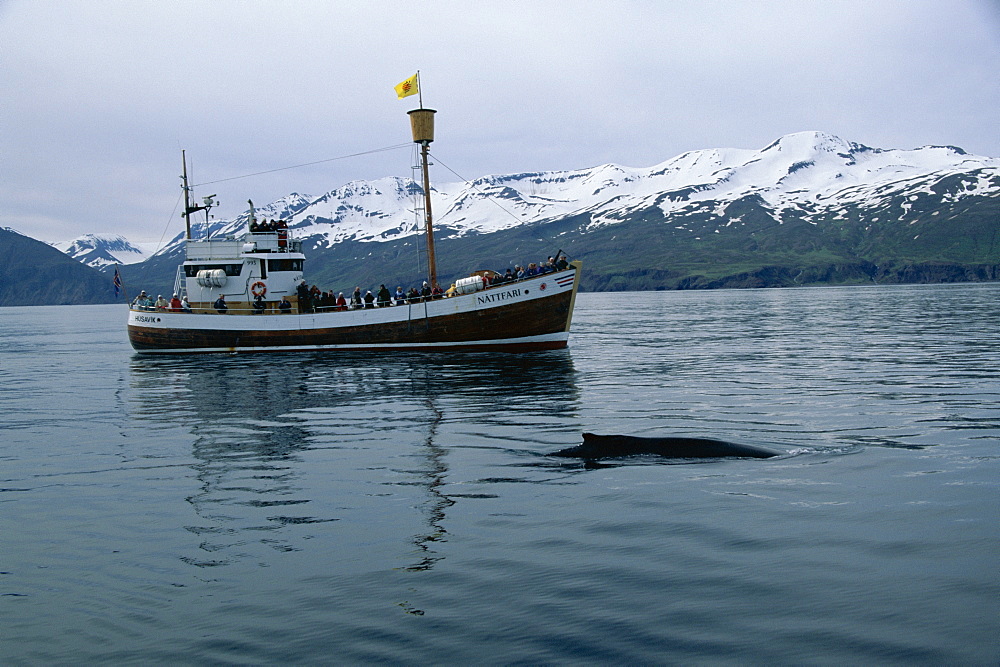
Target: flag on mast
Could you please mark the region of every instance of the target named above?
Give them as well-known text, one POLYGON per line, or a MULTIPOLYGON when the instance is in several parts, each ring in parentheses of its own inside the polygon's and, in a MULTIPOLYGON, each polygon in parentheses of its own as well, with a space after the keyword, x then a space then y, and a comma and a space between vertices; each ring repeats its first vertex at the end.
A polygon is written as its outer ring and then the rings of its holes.
POLYGON ((395 86, 395 90, 399 100, 419 92, 418 78, 419 72, 395 86))
POLYGON ((115 296, 117 298, 122 288, 122 281, 116 264, 113 281, 115 296))

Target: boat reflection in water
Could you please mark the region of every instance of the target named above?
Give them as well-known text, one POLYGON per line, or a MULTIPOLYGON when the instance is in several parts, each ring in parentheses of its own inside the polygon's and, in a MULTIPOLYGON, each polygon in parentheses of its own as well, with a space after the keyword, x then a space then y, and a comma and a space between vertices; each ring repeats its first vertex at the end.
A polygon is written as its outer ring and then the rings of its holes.
MULTIPOLYGON (((478 353, 440 355, 420 354, 374 358, 370 353, 290 353, 267 355, 198 355, 190 357, 134 357, 130 367, 131 398, 154 445, 158 431, 166 447, 189 442, 190 451, 171 451, 168 456, 190 462, 198 483, 187 498, 199 519, 186 529, 202 537, 196 554, 182 557, 185 562, 202 567, 229 565, 253 554, 250 544, 281 550, 297 550, 319 545, 288 527, 337 522, 337 541, 395 540, 408 534, 411 547, 390 566, 417 570, 430 568, 443 555, 433 546, 444 538, 447 509, 464 495, 448 491, 450 471, 449 461, 499 450, 524 448, 525 424, 575 417, 579 401, 573 361, 567 349, 514 355, 478 353), (414 510, 420 514, 423 527, 414 532, 414 510)), ((310 539, 326 530, 313 527, 310 539)))

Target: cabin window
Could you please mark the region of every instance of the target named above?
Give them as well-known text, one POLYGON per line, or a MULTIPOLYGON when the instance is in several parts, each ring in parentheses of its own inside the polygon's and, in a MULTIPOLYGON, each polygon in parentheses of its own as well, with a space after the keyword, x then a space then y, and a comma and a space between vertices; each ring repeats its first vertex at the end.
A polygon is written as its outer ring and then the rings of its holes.
POLYGON ((300 258, 295 258, 293 259, 269 259, 267 260, 270 271, 297 271, 299 272, 303 270, 303 260, 300 258))
POLYGON ((220 269, 224 270, 227 276, 237 276, 241 275, 243 263, 236 263, 234 264, 215 264, 193 265, 185 265, 185 273, 187 277, 192 278, 197 277, 198 272, 202 270, 213 270, 220 269))

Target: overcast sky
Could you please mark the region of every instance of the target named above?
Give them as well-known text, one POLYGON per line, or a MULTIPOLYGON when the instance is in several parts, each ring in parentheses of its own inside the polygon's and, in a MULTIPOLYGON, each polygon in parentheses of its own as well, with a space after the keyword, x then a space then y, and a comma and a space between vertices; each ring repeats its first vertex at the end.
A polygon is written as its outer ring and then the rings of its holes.
MULTIPOLYGON (((420 69, 424 105, 438 110, 432 179, 443 182, 471 179, 490 174, 585 168, 607 163, 646 168, 689 150, 720 147, 761 148, 784 134, 815 129, 879 148, 911 148, 932 144, 956 145, 976 154, 1000 158, 1000 4, 997 0, 676 0, 336 1, 304 0, 0 0, 0 224, 47 242, 68 240, 88 232, 119 233, 142 243, 171 237, 184 228, 177 207, 181 149, 187 149, 194 184, 406 144, 410 141, 407 112, 418 98, 397 99, 392 87, 420 69)), ((245 210, 247 198, 263 205, 291 192, 318 195, 352 180, 410 175, 412 150, 406 147, 196 188, 196 197, 218 193, 217 218, 231 217, 245 210)))

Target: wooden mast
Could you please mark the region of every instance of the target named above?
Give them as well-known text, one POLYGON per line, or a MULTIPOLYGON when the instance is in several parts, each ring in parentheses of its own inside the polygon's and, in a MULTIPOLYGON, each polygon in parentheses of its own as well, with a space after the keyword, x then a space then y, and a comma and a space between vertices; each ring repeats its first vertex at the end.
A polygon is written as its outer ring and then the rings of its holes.
POLYGON ((437 287, 436 261, 434 251, 434 241, 432 223, 431 194, 428 163, 429 144, 434 140, 434 118, 435 110, 421 108, 409 111, 413 141, 421 145, 421 153, 423 184, 425 200, 425 220, 427 243, 429 278, 432 287, 437 287))

